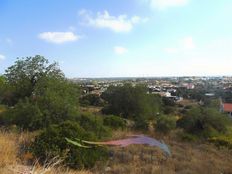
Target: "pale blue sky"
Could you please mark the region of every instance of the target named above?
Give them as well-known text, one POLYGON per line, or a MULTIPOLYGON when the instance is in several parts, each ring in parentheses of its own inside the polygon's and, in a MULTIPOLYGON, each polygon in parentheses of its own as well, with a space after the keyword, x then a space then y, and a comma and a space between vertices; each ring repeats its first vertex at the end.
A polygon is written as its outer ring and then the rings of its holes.
POLYGON ((62 70, 64 71, 67 77, 95 77, 148 76, 174 76, 197 75, 232 75, 231 67, 232 63, 232 0, 109 0, 87 0, 83 1, 79 0, 22 0, 18 1, 14 0, 0 0, 0 73, 4 73, 4 70, 14 62, 17 57, 33 56, 39 54, 44 56, 51 61, 58 61, 62 70))

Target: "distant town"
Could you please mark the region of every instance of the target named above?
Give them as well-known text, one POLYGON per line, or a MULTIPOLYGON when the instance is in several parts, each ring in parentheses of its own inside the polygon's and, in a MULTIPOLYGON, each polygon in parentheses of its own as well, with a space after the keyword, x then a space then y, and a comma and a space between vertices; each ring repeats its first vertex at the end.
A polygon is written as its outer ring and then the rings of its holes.
POLYGON ((100 96, 106 91, 108 87, 113 86, 122 86, 127 83, 131 84, 132 86, 141 85, 145 85, 147 88, 147 93, 151 94, 155 94, 171 99, 176 102, 179 102, 185 99, 195 100, 197 102, 202 105, 209 99, 220 99, 221 103, 220 109, 223 111, 228 112, 231 117, 232 115, 232 102, 229 97, 232 96, 232 77, 226 76, 220 77, 159 77, 149 78, 151 77, 143 78, 130 77, 118 78, 75 78, 70 80, 80 84, 82 91, 82 95, 92 94, 100 96))

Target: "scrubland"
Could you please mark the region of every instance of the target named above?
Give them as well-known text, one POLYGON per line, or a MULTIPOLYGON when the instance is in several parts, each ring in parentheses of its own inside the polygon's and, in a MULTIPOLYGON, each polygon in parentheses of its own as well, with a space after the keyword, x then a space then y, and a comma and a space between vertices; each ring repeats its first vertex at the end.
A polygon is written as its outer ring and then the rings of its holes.
MULTIPOLYGON (((114 148, 110 147, 109 161, 103 163, 99 161, 92 169, 86 170, 70 170, 62 165, 62 159, 56 158, 52 161, 47 162, 45 166, 41 166, 33 160, 31 154, 24 153, 22 148, 26 147, 28 142, 33 141, 33 136, 37 133, 22 133, 2 132, 1 130, 0 137, 0 174, 17 174, 15 173, 27 174, 31 173, 36 174, 57 174, 61 173, 72 174, 88 174, 95 173, 99 174, 104 173, 115 174, 119 173, 148 174, 154 173, 155 174, 194 174, 198 173, 223 174, 232 174, 232 151, 225 148, 218 148, 214 145, 202 143, 192 143, 180 141, 176 136, 176 132, 172 132, 170 136, 164 137, 154 133, 150 136, 161 138, 168 144, 172 153, 171 157, 166 156, 157 148, 140 145, 134 145, 124 148, 114 148)), ((115 131, 112 138, 122 138, 139 132, 115 131)))

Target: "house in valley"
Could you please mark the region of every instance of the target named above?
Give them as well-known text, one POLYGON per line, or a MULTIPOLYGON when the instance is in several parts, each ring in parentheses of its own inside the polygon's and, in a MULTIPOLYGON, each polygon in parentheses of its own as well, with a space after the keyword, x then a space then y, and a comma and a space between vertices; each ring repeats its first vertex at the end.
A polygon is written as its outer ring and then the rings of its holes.
POLYGON ((221 101, 221 109, 220 107, 221 112, 228 113, 228 114, 232 119, 232 103, 222 103, 221 101))

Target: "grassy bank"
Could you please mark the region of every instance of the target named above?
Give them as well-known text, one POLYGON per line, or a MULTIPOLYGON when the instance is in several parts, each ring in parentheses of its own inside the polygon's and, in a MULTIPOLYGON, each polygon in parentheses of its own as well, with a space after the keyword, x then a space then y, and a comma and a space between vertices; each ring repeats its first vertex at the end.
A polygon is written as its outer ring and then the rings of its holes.
MULTIPOLYGON (((98 162, 95 167, 87 171, 72 171, 62 166, 58 158, 53 161, 48 162, 46 166, 41 166, 34 163, 30 163, 30 155, 22 152, 21 148, 23 143, 33 140, 33 134, 27 133, 20 134, 8 132, 0 132, 0 172, 6 174, 24 173, 26 174, 31 172, 34 174, 57 174, 62 173, 71 174, 110 173, 108 174, 121 173, 127 173, 139 174, 143 173, 148 174, 152 173, 159 174, 176 174, 174 173, 183 174, 208 173, 215 174, 221 173, 226 174, 230 174, 232 170, 232 152, 227 149, 218 149, 216 146, 208 144, 188 143, 177 140, 173 132, 173 136, 165 137, 160 137, 169 145, 172 152, 172 156, 167 158, 163 154, 159 149, 153 147, 132 145, 126 148, 110 148, 111 155, 107 163, 98 162)), ((127 132, 115 131, 113 135, 112 139, 125 137, 127 135, 134 134, 134 132, 127 132)), ((159 136, 154 134, 150 136, 159 136)))

